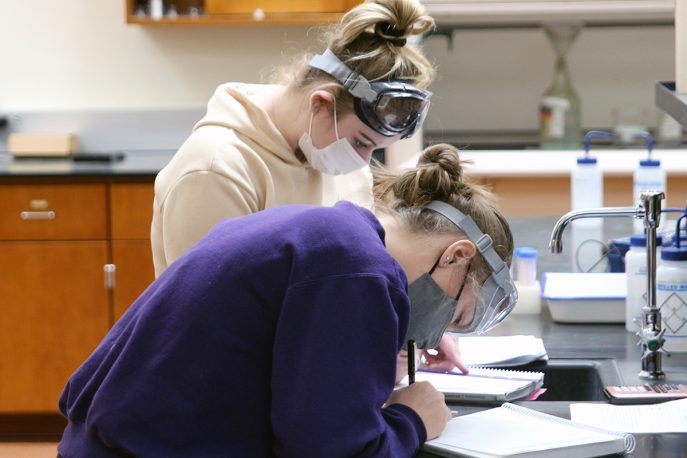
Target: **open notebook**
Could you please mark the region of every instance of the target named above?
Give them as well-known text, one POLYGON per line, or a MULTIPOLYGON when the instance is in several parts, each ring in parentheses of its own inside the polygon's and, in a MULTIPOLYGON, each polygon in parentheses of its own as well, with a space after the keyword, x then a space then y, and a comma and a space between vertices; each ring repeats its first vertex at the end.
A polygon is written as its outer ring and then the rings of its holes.
POLYGON ((439 437, 424 444, 423 450, 445 457, 477 457, 481 458, 498 457, 570 457, 581 458, 628 452, 633 452, 635 445, 635 438, 630 434, 608 431, 576 423, 566 419, 550 415, 507 402, 500 407, 486 410, 452 419, 439 437))
MULTIPOLYGON (((537 391, 543 384, 544 373, 539 372, 519 371, 483 368, 470 368, 469 374, 463 374, 459 372, 435 372, 420 370, 415 373, 415 381, 429 381, 436 389, 444 394, 447 401, 476 402, 503 402, 527 398, 537 391)), ((407 385, 407 378, 402 381, 401 385, 407 385)))

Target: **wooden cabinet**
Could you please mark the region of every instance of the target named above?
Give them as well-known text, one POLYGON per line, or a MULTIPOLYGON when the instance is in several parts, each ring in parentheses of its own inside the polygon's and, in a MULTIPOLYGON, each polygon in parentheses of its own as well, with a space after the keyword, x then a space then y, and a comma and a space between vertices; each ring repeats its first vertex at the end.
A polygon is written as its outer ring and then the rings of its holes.
POLYGON ((0 350, 0 414, 56 413, 58 398, 69 377, 96 347, 116 319, 154 277, 148 237, 152 212, 152 179, 147 182, 112 182, 107 178, 75 181, 25 178, 0 180, 0 350), (114 265, 116 275, 108 288, 104 269, 114 265))
POLYGON ((328 23, 338 21, 341 15, 364 0, 294 0, 290 1, 280 0, 178 0, 174 2, 179 16, 172 18, 168 14, 157 20, 151 18, 147 8, 148 0, 126 0, 127 16, 127 22, 131 24, 152 25, 209 25, 232 24, 309 24, 328 23), (188 14, 193 9, 200 12, 198 16, 188 14), (146 14, 136 14, 142 11, 146 14))

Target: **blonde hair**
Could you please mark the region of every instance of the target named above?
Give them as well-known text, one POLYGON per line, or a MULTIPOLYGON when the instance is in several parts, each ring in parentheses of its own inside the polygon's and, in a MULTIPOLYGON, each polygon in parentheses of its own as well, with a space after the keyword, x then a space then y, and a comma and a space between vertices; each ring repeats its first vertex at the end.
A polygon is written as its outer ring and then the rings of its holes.
MULTIPOLYGON (((329 48, 337 57, 351 69, 371 81, 393 79, 402 79, 422 89, 428 88, 434 77, 434 68, 415 45, 406 41, 408 37, 420 35, 434 28, 434 20, 426 14, 424 7, 416 0, 374 0, 365 2, 353 8, 344 15, 339 24, 333 26, 324 34, 325 48, 329 48)), ((321 70, 310 67, 307 63, 313 55, 309 54, 304 56, 289 68, 281 68, 280 77, 273 78, 293 89, 306 90, 316 85, 328 82, 337 99, 337 112, 345 113, 353 110, 353 98, 335 78, 321 70)))
MULTIPOLYGON (((514 244, 512 234, 507 222, 498 209, 496 196, 484 186, 470 182, 464 175, 463 166, 466 162, 461 160, 458 149, 449 144, 437 144, 427 148, 423 151, 416 167, 397 173, 378 166, 373 167, 373 191, 377 210, 401 220, 410 231, 429 235, 441 233, 455 233, 465 238, 465 234, 446 218, 436 212, 423 208, 432 201, 443 201, 453 206, 465 214, 470 216, 484 234, 488 234, 493 239, 493 246, 499 256, 510 266, 514 244)), ((490 272, 482 256, 477 256, 472 261, 471 276, 474 281, 483 281, 490 272)))

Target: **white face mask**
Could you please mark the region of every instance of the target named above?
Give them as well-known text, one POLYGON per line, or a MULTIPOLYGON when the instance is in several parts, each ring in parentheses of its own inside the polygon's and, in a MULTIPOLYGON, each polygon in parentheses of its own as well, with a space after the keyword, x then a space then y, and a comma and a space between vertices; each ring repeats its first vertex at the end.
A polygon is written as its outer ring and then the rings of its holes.
POLYGON ((311 113, 309 132, 304 133, 299 141, 299 145, 302 151, 312 168, 325 174, 334 175, 345 174, 361 168, 367 165, 367 162, 359 155, 346 138, 339 139, 336 116, 336 109, 334 106, 334 125, 336 137, 336 141, 321 149, 313 146, 311 134, 314 113, 311 113))

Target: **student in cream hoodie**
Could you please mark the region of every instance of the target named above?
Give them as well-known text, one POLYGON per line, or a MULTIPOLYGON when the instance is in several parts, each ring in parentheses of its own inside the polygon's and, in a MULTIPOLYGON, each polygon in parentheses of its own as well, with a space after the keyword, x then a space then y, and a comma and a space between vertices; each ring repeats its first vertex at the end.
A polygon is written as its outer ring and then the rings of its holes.
POLYGON ((364 3, 350 10, 325 38, 325 51, 290 71, 290 81, 273 85, 229 83, 220 86, 209 102, 206 116, 196 124, 191 135, 156 179, 151 237, 156 277, 198 241, 219 221, 286 204, 331 205, 342 198, 363 205, 371 205, 371 186, 368 165, 372 152, 413 134, 421 125, 432 95, 426 89, 433 78, 434 69, 415 45, 407 42, 407 37, 421 34, 433 27, 433 21, 416 0, 378 0, 364 3))

